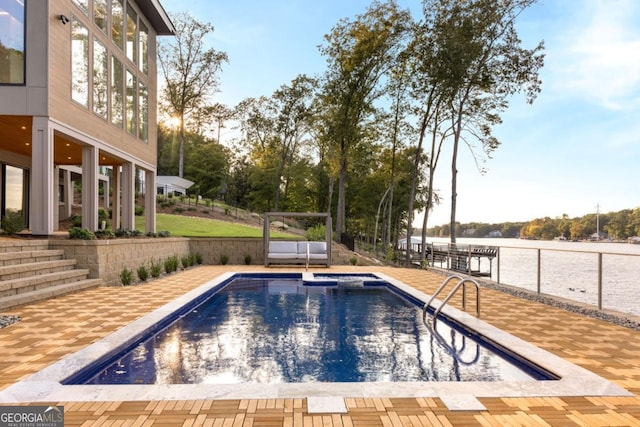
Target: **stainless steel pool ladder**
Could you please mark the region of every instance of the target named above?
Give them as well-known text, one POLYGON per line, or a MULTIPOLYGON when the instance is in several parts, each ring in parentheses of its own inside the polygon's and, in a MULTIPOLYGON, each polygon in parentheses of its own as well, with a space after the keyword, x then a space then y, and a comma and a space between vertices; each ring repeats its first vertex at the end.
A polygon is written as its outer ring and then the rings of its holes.
POLYGON ((458 279, 458 282, 444 299, 439 307, 434 311, 433 318, 433 323, 435 323, 441 310, 458 290, 461 286, 463 290, 462 301, 463 310, 466 310, 466 284, 470 282, 476 287, 476 317, 480 318, 480 287, 478 283, 475 279, 467 278, 457 275, 449 275, 432 296, 430 300, 423 306, 423 320, 426 324, 426 316, 428 309, 436 298, 444 289, 447 284, 452 280, 458 279))

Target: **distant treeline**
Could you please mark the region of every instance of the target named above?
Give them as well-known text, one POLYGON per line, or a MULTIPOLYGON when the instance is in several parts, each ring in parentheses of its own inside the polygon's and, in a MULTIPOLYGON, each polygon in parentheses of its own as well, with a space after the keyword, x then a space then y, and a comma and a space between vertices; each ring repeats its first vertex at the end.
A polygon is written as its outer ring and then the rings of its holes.
MULTIPOLYGON (((517 237, 530 239, 551 240, 562 237, 572 240, 582 240, 596 237, 599 223, 600 238, 608 238, 616 240, 625 240, 631 237, 640 235, 640 208, 600 214, 589 214, 581 217, 569 218, 567 214, 554 218, 547 217, 534 219, 528 222, 510 222, 493 224, 479 223, 456 224, 456 237, 472 237, 476 238, 495 237, 513 238, 517 237)), ((428 229, 428 235, 436 237, 450 237, 450 225, 446 224, 428 229)))

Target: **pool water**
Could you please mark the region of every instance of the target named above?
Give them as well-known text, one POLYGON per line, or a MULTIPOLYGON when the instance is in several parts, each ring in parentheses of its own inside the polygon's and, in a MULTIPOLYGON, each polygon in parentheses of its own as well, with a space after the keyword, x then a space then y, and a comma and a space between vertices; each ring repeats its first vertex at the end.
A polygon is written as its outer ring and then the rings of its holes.
POLYGON ((422 322, 422 308, 380 284, 351 288, 340 288, 336 286, 307 286, 300 279, 278 278, 249 278, 239 277, 161 331, 124 351, 104 366, 94 367, 93 374, 80 376, 84 384, 223 384, 246 383, 453 381, 525 381, 543 379, 539 373, 518 365, 506 355, 497 354, 472 339, 468 332, 455 329, 439 320, 436 334, 422 322))

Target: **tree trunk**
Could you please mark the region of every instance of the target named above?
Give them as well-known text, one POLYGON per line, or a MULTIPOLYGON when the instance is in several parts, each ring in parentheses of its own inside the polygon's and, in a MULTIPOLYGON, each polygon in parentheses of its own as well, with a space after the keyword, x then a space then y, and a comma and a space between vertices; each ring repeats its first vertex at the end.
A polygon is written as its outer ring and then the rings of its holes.
POLYGON ((328 196, 327 211, 328 215, 332 215, 332 204, 333 192, 334 184, 335 180, 333 176, 329 176, 329 180, 328 196))
POLYGON ((339 238, 342 233, 346 230, 345 223, 346 211, 345 200, 346 196, 345 192, 346 188, 347 168, 347 163, 346 158, 342 158, 338 186, 338 198, 336 218, 336 232, 339 238))
POLYGON ((181 117, 179 133, 180 138, 179 145, 179 167, 178 176, 183 179, 184 173, 184 126, 183 122, 185 121, 181 117))
POLYGON ((405 259, 405 266, 409 267, 411 260, 411 252, 410 254, 411 244, 412 227, 414 202, 417 184, 417 178, 420 168, 420 157, 426 129, 428 117, 429 108, 423 117, 420 130, 420 134, 415 156, 412 178, 407 216, 406 250, 405 259))

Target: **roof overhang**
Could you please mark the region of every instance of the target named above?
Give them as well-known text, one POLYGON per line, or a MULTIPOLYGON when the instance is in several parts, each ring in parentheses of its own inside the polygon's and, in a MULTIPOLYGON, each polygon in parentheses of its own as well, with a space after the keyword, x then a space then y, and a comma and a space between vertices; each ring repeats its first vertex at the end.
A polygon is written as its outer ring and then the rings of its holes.
POLYGON ((191 187, 195 182, 176 176, 156 176, 156 186, 166 186, 168 185, 177 188, 187 189, 191 187))
POLYGON ((176 30, 168 15, 158 0, 136 0, 138 6, 151 24, 158 35, 175 35, 176 30))

